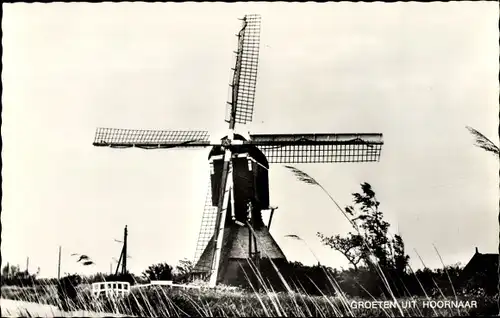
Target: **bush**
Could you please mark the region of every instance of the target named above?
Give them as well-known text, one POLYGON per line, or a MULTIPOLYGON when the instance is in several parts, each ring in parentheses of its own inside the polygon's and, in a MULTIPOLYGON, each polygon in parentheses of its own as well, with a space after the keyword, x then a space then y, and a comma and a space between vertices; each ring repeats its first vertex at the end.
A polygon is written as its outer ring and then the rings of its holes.
POLYGON ((57 291, 60 303, 61 310, 68 310, 74 307, 74 303, 75 303, 78 295, 76 287, 81 283, 82 279, 79 275, 70 275, 62 278, 59 282, 57 286, 57 291))
POLYGON ((172 274, 173 268, 169 264, 165 263, 159 263, 157 264, 151 265, 143 272, 143 276, 149 279, 150 280, 172 280, 173 278, 173 272, 172 274))

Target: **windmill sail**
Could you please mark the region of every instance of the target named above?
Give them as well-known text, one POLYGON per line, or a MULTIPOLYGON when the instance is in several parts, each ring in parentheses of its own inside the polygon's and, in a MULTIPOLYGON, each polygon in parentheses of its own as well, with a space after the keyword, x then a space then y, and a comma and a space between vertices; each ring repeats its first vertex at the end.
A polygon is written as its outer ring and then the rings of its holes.
POLYGON ((206 257, 203 262, 198 263, 209 242, 212 238, 214 233, 216 223, 217 213, 217 207, 212 205, 212 189, 211 182, 209 181, 207 194, 198 239, 196 249, 194 261, 196 265, 198 271, 210 271, 211 264, 208 260, 206 257))
POLYGON ((256 134, 250 136, 252 139, 244 143, 257 146, 266 156, 270 163, 323 163, 346 162, 375 162, 379 161, 382 144, 383 146, 382 134, 256 134))
POLYGON ((231 110, 229 113, 230 117, 225 119, 230 122, 230 129, 233 129, 235 123, 245 124, 252 121, 256 86, 260 40, 260 27, 261 19, 260 15, 246 15, 243 19, 243 24, 242 28, 238 34, 238 47, 235 66, 233 75, 231 101, 228 103, 231 110))
POLYGON ((93 146, 105 146, 117 148, 128 148, 133 147, 149 149, 183 147, 203 147, 210 146, 210 136, 208 131, 194 130, 186 130, 182 131, 174 130, 140 130, 126 129, 104 128, 97 128, 93 146))

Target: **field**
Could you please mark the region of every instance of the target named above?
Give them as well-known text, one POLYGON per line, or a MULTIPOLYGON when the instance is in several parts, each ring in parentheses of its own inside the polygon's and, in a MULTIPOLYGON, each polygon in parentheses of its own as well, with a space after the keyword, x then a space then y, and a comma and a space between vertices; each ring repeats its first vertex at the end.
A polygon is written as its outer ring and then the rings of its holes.
MULTIPOLYGON (((357 224, 347 216, 357 234, 346 239, 335 237, 330 239, 348 243, 357 248, 355 252, 364 257, 362 265, 340 271, 319 265, 310 267, 297 263, 291 263, 279 268, 274 262, 259 262, 258 268, 250 260, 242 278, 248 287, 259 285, 260 289, 230 289, 220 285, 216 290, 198 285, 201 289, 180 289, 169 286, 154 285, 133 287, 130 294, 122 298, 96 299, 91 295, 90 278, 79 277, 75 284, 71 283, 76 277, 67 276, 59 280, 60 288, 55 285, 58 281, 54 280, 44 283, 33 278, 31 287, 1 286, 2 310, 5 304, 16 305, 3 300, 21 301, 26 306, 36 304, 49 306, 45 315, 60 316, 54 313, 54 308, 65 308, 62 316, 105 316, 111 315, 189 317, 193 316, 212 317, 239 317, 243 316, 266 317, 303 317, 307 316, 324 317, 342 316, 361 317, 393 317, 409 316, 416 317, 490 316, 499 314, 497 284, 490 278, 496 278, 496 272, 490 275, 480 272, 478 276, 461 278, 462 270, 459 266, 445 266, 440 257, 443 268, 432 270, 428 268, 415 271, 409 266, 402 238, 396 235, 392 237, 387 231, 389 224, 382 219, 381 213, 368 207, 378 206, 379 202, 374 199, 374 192, 366 182, 362 187, 364 195, 358 194, 357 198, 363 198, 365 206, 361 211, 372 211, 374 216, 363 214, 352 218, 362 223, 357 224), (68 294, 73 295, 71 301, 64 297, 62 304, 59 294, 65 287, 68 294), (385 229, 360 232, 360 229, 385 229), (369 220, 364 223, 358 220, 369 220)), ((295 169, 295 173, 300 180, 319 186, 333 199, 327 191, 313 179, 302 171, 295 169)), ((38 312, 18 313, 12 315, 41 316, 38 312)), ((139 282, 129 272, 130 282, 139 282)), ((146 279, 153 280, 159 279, 155 275, 146 279)), ((349 212, 354 213, 351 207, 349 212)))
POLYGON ((78 287, 78 296, 75 302, 70 305, 71 314, 55 310, 60 305, 55 286, 51 285, 31 287, 21 287, 3 286, 1 290, 2 308, 8 303, 11 313, 7 314, 2 310, 2 316, 79 316, 114 315, 119 314, 131 316, 174 316, 178 317, 199 316, 211 317, 216 316, 233 317, 250 316, 268 317, 289 316, 295 317, 314 316, 322 317, 339 316, 367 317, 374 316, 431 316, 436 317, 451 316, 496 315, 498 311, 495 298, 483 297, 460 297, 436 298, 432 300, 467 301, 477 300, 477 308, 433 308, 424 305, 424 301, 429 301, 426 297, 398 299, 399 307, 387 308, 356 308, 352 302, 365 301, 358 298, 349 298, 345 296, 313 296, 302 293, 289 292, 275 293, 269 291, 265 292, 232 291, 228 290, 181 290, 163 286, 151 286, 140 288, 135 288, 129 296, 122 299, 106 300, 94 300, 90 293, 89 285, 83 284, 78 287), (15 304, 24 306, 28 313, 12 310, 10 300, 15 300, 24 302, 15 304), (30 305, 33 309, 33 303, 42 304, 47 312, 40 314, 40 308, 30 310, 30 305), (416 305, 409 308, 404 308, 404 304, 412 301, 416 305))

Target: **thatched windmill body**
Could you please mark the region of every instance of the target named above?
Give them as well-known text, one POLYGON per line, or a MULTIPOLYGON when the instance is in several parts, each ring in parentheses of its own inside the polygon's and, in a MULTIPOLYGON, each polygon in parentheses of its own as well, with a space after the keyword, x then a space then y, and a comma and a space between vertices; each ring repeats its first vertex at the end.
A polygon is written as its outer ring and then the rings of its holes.
POLYGON ((322 163, 345 162, 373 162, 379 160, 382 143, 382 134, 334 134, 330 133, 310 134, 251 134, 246 138, 235 132, 235 124, 246 124, 252 121, 257 74, 260 28, 260 15, 246 15, 242 20, 242 27, 238 34, 238 49, 236 53, 236 64, 233 70, 232 92, 228 107, 226 121, 229 125, 227 135, 215 143, 210 142, 210 137, 207 131, 140 130, 97 128, 94 145, 118 148, 136 147, 146 149, 155 149, 211 147, 208 159, 211 171, 211 178, 197 246, 195 271, 208 279, 213 286, 218 283, 233 284, 242 278, 241 265, 252 259, 254 264, 261 260, 271 260, 276 263, 286 262, 285 256, 269 232, 269 228, 262 219, 262 210, 275 210, 270 206, 268 170, 271 163, 322 163))

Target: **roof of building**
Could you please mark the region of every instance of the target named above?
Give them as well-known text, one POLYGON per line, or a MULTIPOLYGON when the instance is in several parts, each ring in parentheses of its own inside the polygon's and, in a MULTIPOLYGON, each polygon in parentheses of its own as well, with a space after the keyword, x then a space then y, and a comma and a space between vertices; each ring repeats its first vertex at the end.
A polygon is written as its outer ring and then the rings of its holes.
POLYGON ((480 272, 485 273, 492 272, 496 273, 498 269, 499 259, 499 254, 491 253, 480 253, 477 247, 473 256, 466 266, 464 267, 463 272, 463 276, 471 276, 475 274, 480 272))

